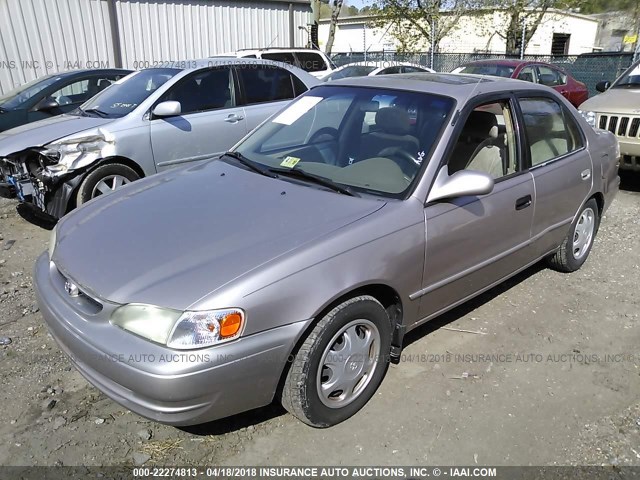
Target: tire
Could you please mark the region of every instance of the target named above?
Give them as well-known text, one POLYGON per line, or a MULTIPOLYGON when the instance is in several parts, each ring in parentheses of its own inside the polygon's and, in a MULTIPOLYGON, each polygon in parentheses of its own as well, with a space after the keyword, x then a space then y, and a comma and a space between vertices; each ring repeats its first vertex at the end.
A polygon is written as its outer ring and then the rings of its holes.
POLYGON ((344 421, 360 410, 374 394, 383 379, 388 367, 392 330, 389 318, 383 306, 372 296, 358 296, 335 307, 320 320, 306 338, 295 355, 285 378, 280 400, 284 408, 304 423, 319 428, 329 427, 344 421), (348 352, 340 353, 351 345, 355 347, 348 352), (340 389, 341 384, 347 387, 340 389))
POLYGON ((567 236, 555 254, 548 258, 548 262, 552 268, 562 272, 573 272, 578 270, 585 262, 588 257, 593 245, 599 226, 599 209, 597 203, 594 199, 589 199, 575 219, 567 236))
POLYGON ((132 182, 140 178, 137 172, 130 167, 119 163, 108 163, 100 166, 89 172, 83 180, 78 189, 76 197, 76 205, 79 206, 98 196, 108 192, 106 186, 113 190, 124 184, 132 182))

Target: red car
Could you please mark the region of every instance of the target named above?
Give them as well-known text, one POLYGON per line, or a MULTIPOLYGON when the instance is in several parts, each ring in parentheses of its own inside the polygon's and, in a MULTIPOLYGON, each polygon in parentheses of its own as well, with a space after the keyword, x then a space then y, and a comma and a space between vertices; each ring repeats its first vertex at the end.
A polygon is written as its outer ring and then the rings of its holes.
POLYGON ((471 62, 456 68, 452 73, 460 73, 489 75, 523 80, 548 86, 553 88, 569 100, 576 108, 588 98, 588 90, 585 84, 575 79, 562 69, 554 65, 542 62, 515 60, 505 60, 497 59, 471 62))

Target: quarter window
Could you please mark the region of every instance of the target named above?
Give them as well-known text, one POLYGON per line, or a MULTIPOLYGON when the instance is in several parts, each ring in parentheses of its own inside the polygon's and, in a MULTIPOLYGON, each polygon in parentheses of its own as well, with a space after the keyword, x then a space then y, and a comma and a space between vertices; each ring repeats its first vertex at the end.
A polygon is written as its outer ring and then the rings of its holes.
POLYGON ((243 86, 245 100, 246 104, 253 104, 292 99, 296 96, 296 91, 301 89, 299 82, 294 86, 291 73, 283 69, 267 65, 250 65, 237 70, 243 86))
POLYGON ((582 141, 577 124, 572 116, 558 103, 554 100, 549 98, 525 98, 520 100, 520 105, 524 119, 524 123, 529 146, 532 166, 540 165, 558 157, 565 155, 582 147, 582 141))

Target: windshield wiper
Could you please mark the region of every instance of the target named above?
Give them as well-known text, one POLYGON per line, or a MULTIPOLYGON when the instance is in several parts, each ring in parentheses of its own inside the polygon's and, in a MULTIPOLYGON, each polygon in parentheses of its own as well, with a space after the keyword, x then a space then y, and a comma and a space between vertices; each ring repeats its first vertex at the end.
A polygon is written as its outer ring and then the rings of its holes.
POLYGON ((240 153, 234 151, 230 151, 223 154, 222 156, 226 156, 232 158, 236 160, 243 165, 247 167, 253 171, 265 176, 272 178, 278 178, 277 174, 271 172, 271 169, 262 166, 258 163, 249 159, 240 153))
POLYGON ((268 170, 278 175, 287 175, 309 181, 325 187, 342 194, 350 196, 359 197, 360 195, 353 191, 348 187, 337 183, 327 178, 310 173, 302 169, 293 167, 295 168, 271 168, 268 170))
POLYGON ((83 110, 79 108, 80 112, 84 113, 85 114, 95 114, 103 118, 111 116, 110 115, 110 114, 101 110, 96 108, 92 108, 85 110, 83 110))

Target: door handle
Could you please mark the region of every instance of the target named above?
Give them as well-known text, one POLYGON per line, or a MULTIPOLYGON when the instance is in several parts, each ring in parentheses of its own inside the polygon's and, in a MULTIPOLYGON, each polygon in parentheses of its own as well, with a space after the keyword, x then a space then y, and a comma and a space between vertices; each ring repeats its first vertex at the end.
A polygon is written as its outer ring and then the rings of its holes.
POLYGON ((586 180, 590 179, 591 175, 591 170, 588 169, 581 172, 581 178, 582 180, 586 180))
POLYGON ((229 114, 224 121, 230 123, 236 123, 244 119, 244 117, 240 115, 233 114, 229 114))
POLYGON ((527 195, 516 200, 515 208, 516 210, 520 210, 524 209, 528 207, 532 204, 532 197, 531 195, 527 195))

